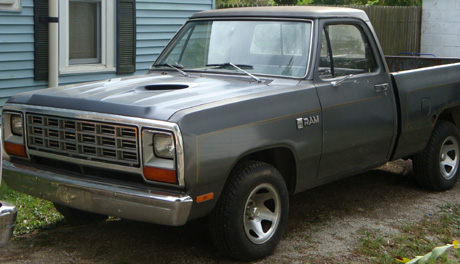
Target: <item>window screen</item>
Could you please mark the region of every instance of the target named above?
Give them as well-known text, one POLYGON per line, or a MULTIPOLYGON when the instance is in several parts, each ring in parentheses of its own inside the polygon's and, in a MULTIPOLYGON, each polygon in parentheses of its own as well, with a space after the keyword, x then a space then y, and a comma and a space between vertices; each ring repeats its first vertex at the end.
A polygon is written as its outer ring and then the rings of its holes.
POLYGON ((100 23, 101 15, 101 2, 74 1, 69 2, 69 64, 88 63, 100 63, 101 61, 100 57, 101 41, 100 23))

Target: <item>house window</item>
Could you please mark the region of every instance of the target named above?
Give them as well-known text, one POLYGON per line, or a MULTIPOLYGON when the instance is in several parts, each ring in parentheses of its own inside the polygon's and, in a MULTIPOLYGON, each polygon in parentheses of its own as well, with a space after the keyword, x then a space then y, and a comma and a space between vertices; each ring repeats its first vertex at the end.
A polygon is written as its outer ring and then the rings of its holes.
POLYGON ((95 2, 71 1, 69 7, 69 64, 101 63, 101 2, 95 2))
POLYGON ((115 40, 115 17, 114 0, 65 0, 60 2, 60 29, 59 60, 60 66, 60 74, 101 71, 115 71, 115 40))

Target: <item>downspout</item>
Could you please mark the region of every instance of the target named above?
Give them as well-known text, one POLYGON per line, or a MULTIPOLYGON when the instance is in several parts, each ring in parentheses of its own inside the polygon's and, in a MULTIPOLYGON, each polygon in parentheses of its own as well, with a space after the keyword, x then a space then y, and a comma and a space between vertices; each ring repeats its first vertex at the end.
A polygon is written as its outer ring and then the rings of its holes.
POLYGON ((59 27, 59 16, 58 9, 59 5, 58 0, 49 0, 49 43, 49 62, 48 87, 54 87, 58 86, 58 69, 59 47, 58 33, 59 27))

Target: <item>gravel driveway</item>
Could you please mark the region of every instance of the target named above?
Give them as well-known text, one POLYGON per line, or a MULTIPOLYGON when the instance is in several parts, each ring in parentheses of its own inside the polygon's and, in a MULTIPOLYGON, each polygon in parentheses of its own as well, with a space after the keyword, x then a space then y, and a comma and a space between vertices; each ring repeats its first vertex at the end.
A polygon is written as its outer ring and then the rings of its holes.
MULTIPOLYGON (((412 175, 411 162, 399 160, 388 164, 376 170, 291 196, 289 221, 285 236, 272 256, 256 263, 339 263, 353 260, 357 256, 354 251, 361 229, 378 229, 383 232, 396 232, 395 225, 418 221, 428 214, 436 213, 441 205, 448 203, 460 203, 460 184, 450 191, 439 193, 424 191, 417 187, 412 175)), ((16 238, 7 246, 0 250, 0 263, 203 263, 236 263, 221 257, 212 244, 205 220, 194 221, 182 227, 167 227, 124 220, 114 220, 101 223, 82 225, 71 225, 65 224, 51 230, 36 232, 16 238)))

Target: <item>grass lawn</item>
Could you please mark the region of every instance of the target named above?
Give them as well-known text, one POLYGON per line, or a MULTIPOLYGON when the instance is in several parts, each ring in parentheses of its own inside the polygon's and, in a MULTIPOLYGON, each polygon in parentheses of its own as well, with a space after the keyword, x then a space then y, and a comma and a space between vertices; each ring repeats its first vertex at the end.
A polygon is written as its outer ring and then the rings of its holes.
POLYGON ((2 200, 16 205, 18 209, 18 214, 14 231, 15 236, 29 233, 37 229, 45 229, 54 227, 63 221, 63 216, 57 212, 51 202, 40 199, 24 194, 20 193, 8 188, 3 181, 0 188, 0 200, 2 200))

